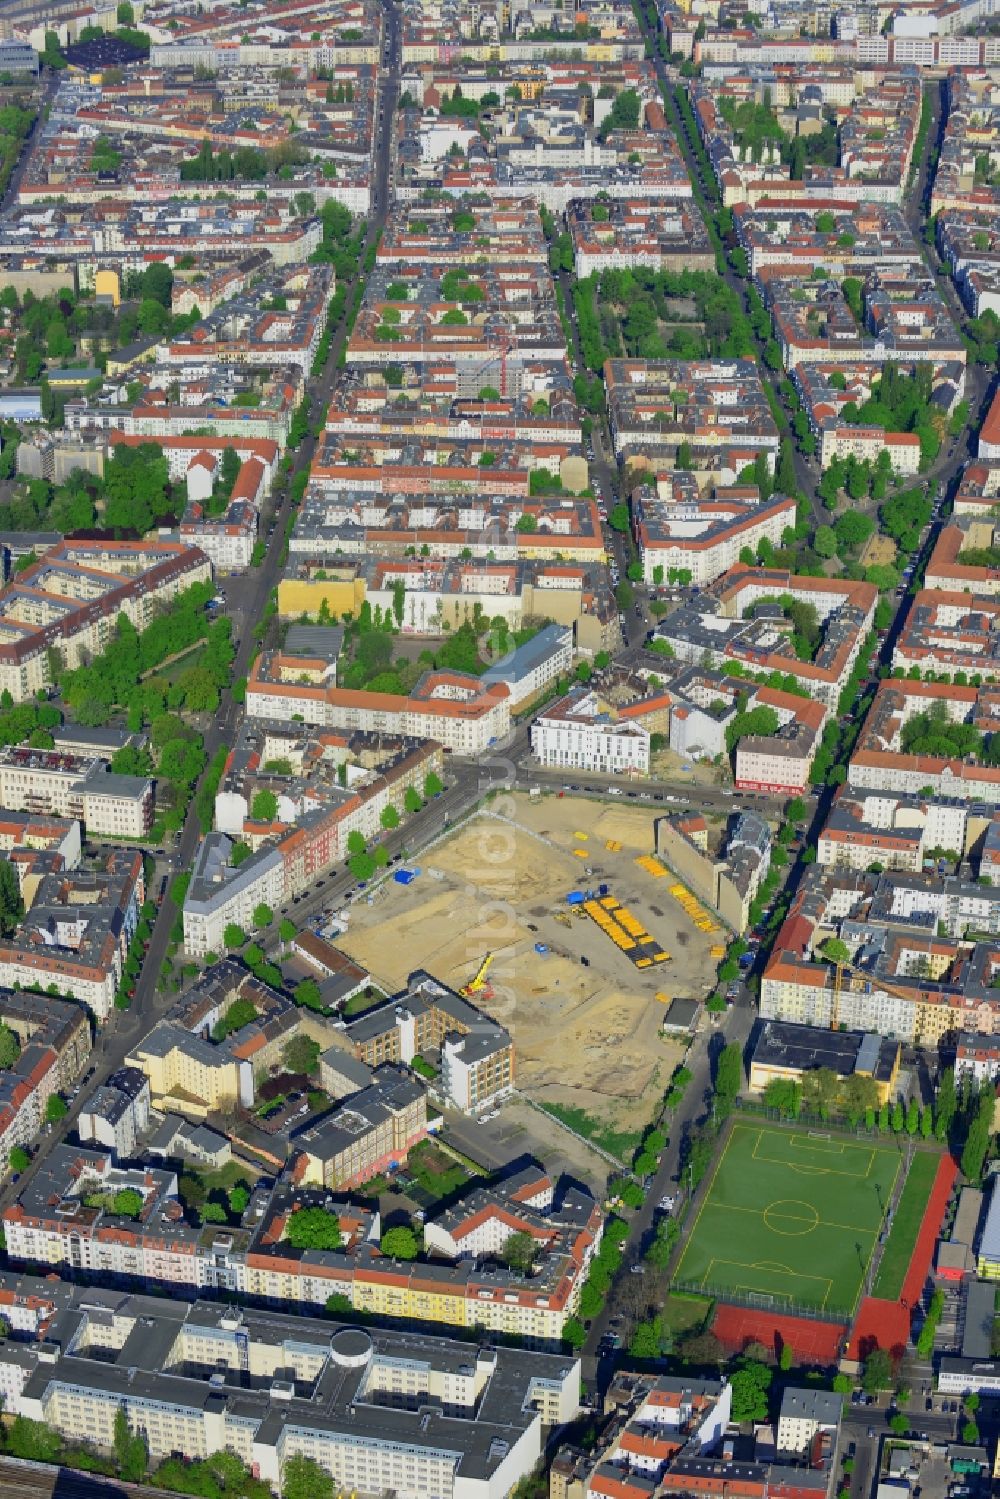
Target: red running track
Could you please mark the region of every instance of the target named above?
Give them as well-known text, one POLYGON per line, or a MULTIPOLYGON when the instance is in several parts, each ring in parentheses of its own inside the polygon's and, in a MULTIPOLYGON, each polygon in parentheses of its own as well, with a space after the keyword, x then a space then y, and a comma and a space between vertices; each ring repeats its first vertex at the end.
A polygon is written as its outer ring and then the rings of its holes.
POLYGON ((919 1303, 930 1269, 937 1238, 958 1167, 949 1153, 941 1158, 898 1303, 872 1297, 864 1298, 855 1322, 849 1353, 851 1358, 862 1359, 876 1346, 901 1357, 909 1338, 912 1313, 919 1303))
POLYGON ((838 1359, 846 1330, 843 1323, 817 1321, 760 1309, 719 1304, 716 1310, 711 1331, 728 1350, 740 1352, 750 1343, 756 1342, 765 1345, 777 1360, 784 1345, 791 1345, 797 1363, 834 1364, 838 1359))

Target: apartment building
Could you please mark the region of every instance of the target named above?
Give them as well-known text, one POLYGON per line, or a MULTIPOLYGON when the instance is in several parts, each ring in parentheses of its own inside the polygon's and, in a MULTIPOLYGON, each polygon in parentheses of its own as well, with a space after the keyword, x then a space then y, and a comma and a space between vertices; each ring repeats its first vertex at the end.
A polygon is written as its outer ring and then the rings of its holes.
POLYGON ((425 673, 407 696, 329 686, 305 686, 281 680, 282 658, 278 653, 257 658, 250 672, 246 700, 247 713, 253 717, 282 720, 299 719, 308 724, 351 731, 380 732, 409 739, 434 740, 448 750, 467 756, 478 754, 507 737, 510 729, 510 694, 505 683, 485 685, 480 678, 451 670, 431 670, 425 673))
POLYGON ((771 835, 767 822, 751 811, 741 811, 730 818, 721 833, 698 812, 672 814, 656 820, 656 852, 693 892, 696 896, 717 911, 737 935, 744 932, 749 924, 750 908, 770 867, 771 835))
POLYGON ((567 206, 568 231, 572 240, 576 275, 580 278, 610 270, 643 268, 672 271, 715 271, 715 257, 703 218, 693 203, 681 201, 662 203, 639 199, 614 198, 608 203, 584 200, 571 201, 567 206))
POLYGON ((753 359, 712 360, 648 360, 614 359, 607 361, 604 372, 612 439, 618 460, 655 465, 660 461, 673 463, 680 445, 688 444, 695 468, 718 473, 722 483, 733 483, 739 470, 764 451, 772 469, 781 440, 753 359))
MULTIPOLYGON (((308 773, 295 797, 283 794, 279 800, 278 821, 273 827, 251 822, 245 791, 224 784, 216 803, 216 823, 229 831, 211 833, 199 844, 183 909, 185 951, 195 956, 223 950, 225 927, 233 922, 247 929, 253 925, 253 911, 263 902, 276 910, 315 885, 315 880, 348 855, 347 841, 352 831, 360 831, 368 842, 382 835, 381 814, 388 805, 402 811, 407 789, 422 790, 428 775, 443 770, 441 745, 429 740, 421 744, 403 743, 398 753, 367 779, 346 790, 308 773), (257 846, 250 858, 233 863, 234 836, 245 832, 257 846)), ((265 721, 287 725, 289 717, 270 712, 265 721)), ((289 686, 292 694, 331 690, 289 686)))
POLYGON ((871 631, 877 595, 874 585, 802 577, 775 569, 750 568, 738 563, 708 592, 683 605, 657 626, 656 637, 666 642, 679 662, 717 669, 733 662, 749 674, 777 672, 794 679, 814 699, 834 712, 842 690, 871 631), (789 626, 779 601, 786 596, 808 602, 816 609, 822 635, 811 661, 800 660, 791 643, 789 626))
POLYGON ((612 775, 648 775, 650 767, 650 731, 632 717, 621 714, 594 689, 576 688, 542 711, 531 724, 531 745, 533 754, 543 767, 563 770, 584 769, 612 775))
POLYGON ((370 1071, 370 1079, 364 1087, 341 1098, 339 1108, 294 1139, 305 1160, 296 1169, 296 1180, 304 1185, 317 1185, 337 1192, 362 1184, 383 1172, 403 1167, 410 1149, 427 1135, 426 1089, 408 1069, 388 1063, 370 1071))
POLYGON ((992 978, 1000 971, 1000 956, 995 935, 1000 933, 1000 906, 995 888, 929 872, 919 875, 902 872, 860 874, 847 869, 824 869, 817 865, 806 877, 777 936, 761 985, 761 1018, 835 1029, 841 1026, 927 1046, 952 1045, 960 1033, 993 1035, 999 1010, 992 978), (822 946, 828 936, 836 936, 847 945, 850 960, 838 966, 823 957, 822 946))
POLYGON ((371 1068, 386 1062, 412 1063, 414 1057, 429 1051, 441 1053, 440 1087, 453 1105, 471 1113, 486 1111, 512 1093, 514 1081, 514 1043, 509 1033, 482 1011, 425 972, 412 973, 407 989, 354 1019, 347 1020, 335 1042, 371 1068))
POLYGON ((105 760, 90 754, 57 749, 42 750, 20 745, 0 746, 0 802, 11 812, 21 812, 33 817, 53 816, 83 824, 91 838, 109 837, 138 840, 144 838, 152 826, 154 811, 154 789, 151 779, 112 773, 105 760))
POLYGON ((230 1449, 277 1491, 292 1456, 309 1456, 330 1474, 338 1487, 376 1493, 390 1487, 404 1499, 432 1491, 443 1499, 500 1499, 535 1468, 551 1430, 573 1419, 579 1409, 580 1361, 571 1357, 508 1347, 472 1348, 460 1341, 381 1329, 366 1330, 271 1312, 250 1311, 206 1300, 195 1306, 96 1291, 78 1293, 65 1315, 67 1336, 55 1356, 30 1343, 26 1361, 9 1341, 0 1352, 0 1363, 18 1367, 12 1412, 40 1421, 69 1441, 85 1439, 111 1451, 115 1418, 123 1408, 134 1433, 141 1434, 154 1463, 180 1450, 194 1459, 230 1449), (154 1311, 157 1336, 149 1336, 154 1311))
POLYGON ((893 667, 903 672, 915 667, 922 672, 946 673, 950 676, 961 673, 989 681, 1000 675, 1000 647, 997 643, 997 630, 1000 623, 1000 597, 939 589, 922 589, 915 596, 893 650, 893 667))
POLYGON ((752 1457, 741 1453, 727 1433, 732 1406, 732 1388, 728 1381, 618 1371, 605 1394, 605 1420, 597 1444, 588 1448, 564 1446, 556 1450, 549 1476, 549 1499, 652 1499, 653 1494, 700 1494, 719 1499, 737 1489, 749 1489, 763 1499, 823 1499, 832 1486, 840 1416, 830 1399, 813 1401, 811 1390, 789 1388, 783 1396, 787 1438, 796 1440, 814 1415, 816 1431, 806 1451, 758 1442, 752 1457))
POLYGON ((738 789, 781 795, 801 795, 807 788, 810 772, 828 713, 823 703, 771 688, 762 688, 754 694, 754 705, 770 707, 778 717, 779 726, 775 734, 743 736, 736 747, 734 783, 738 789))
POLYGON ((236 961, 229 959, 213 963, 167 1017, 161 1020, 135 1046, 126 1062, 147 1076, 154 1108, 168 1107, 199 1118, 216 1109, 238 1103, 249 1109, 255 1101, 257 1084, 278 1066, 283 1046, 304 1025, 304 1014, 288 996, 269 987, 236 961), (226 1022, 232 1008, 240 1000, 253 1008, 253 1017, 231 1031, 226 1022))
POLYGON ((979 688, 927 683, 894 678, 881 681, 848 765, 847 783, 854 789, 934 794, 953 799, 982 802, 994 807, 1000 800, 1000 770, 972 754, 952 757, 903 751, 903 729, 917 714, 942 713, 947 722, 967 724, 989 733, 997 709, 998 689, 990 683, 979 688))
POLYGON ((0 1021, 16 1035, 20 1051, 12 1066, 0 1075, 0 1172, 7 1173, 11 1150, 16 1146, 31 1146, 43 1125, 48 1098, 54 1093, 69 1091, 81 1072, 91 1049, 90 1026, 85 1012, 75 1004, 25 990, 4 989, 0 991, 0 1021))
POLYGON ((506 685, 509 694, 511 707, 516 708, 535 697, 560 678, 571 673, 573 660, 573 633, 571 628, 557 623, 542 627, 534 636, 488 667, 482 675, 482 681, 488 685, 506 685))
POLYGON ((211 566, 205 554, 194 548, 170 541, 125 542, 103 539, 96 541, 67 540, 46 552, 36 563, 16 575, 0 593, 0 619, 5 637, 0 643, 0 690, 7 690, 16 702, 24 702, 51 685, 50 651, 58 650, 66 667, 74 668, 103 651, 111 638, 117 617, 123 612, 139 632, 151 622, 156 609, 193 584, 210 579, 211 566))
POLYGON ((128 950, 145 896, 143 856, 138 850, 105 851, 91 868, 64 869, 59 853, 21 849, 11 854, 26 911, 14 933, 0 939, 0 985, 37 988, 81 1001, 100 1025, 109 1018, 123 974, 128 950))
POLYGON ((151 1098, 148 1078, 142 1070, 129 1066, 120 1067, 85 1101, 77 1118, 76 1132, 81 1142, 85 1144, 92 1142, 110 1151, 116 1163, 127 1161, 135 1157, 139 1140, 149 1123, 151 1098))
POLYGON ((786 528, 794 524, 795 498, 777 495, 762 503, 756 486, 719 486, 702 493, 695 473, 677 470, 658 474, 655 485, 643 484, 632 493, 633 530, 640 552, 644 581, 651 586, 688 575, 696 587, 711 583, 739 562, 741 551, 747 548, 756 553, 763 540, 777 547, 786 528))
POLYGON ((825 824, 816 841, 818 865, 865 871, 874 862, 886 869, 919 873, 931 851, 946 850, 958 858, 984 834, 984 817, 970 813, 969 805, 958 799, 915 795, 887 790, 881 792, 860 790, 845 785, 838 790, 825 824))

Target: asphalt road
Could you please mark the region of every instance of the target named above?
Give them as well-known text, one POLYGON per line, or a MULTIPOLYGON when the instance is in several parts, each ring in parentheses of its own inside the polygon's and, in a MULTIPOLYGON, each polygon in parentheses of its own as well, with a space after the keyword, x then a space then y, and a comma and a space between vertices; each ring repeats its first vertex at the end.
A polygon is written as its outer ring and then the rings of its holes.
POLYGON ((603 1388, 611 1377, 616 1357, 598 1354, 599 1345, 612 1320, 621 1314, 621 1291, 626 1278, 654 1233, 660 1199, 666 1194, 678 1195, 677 1211, 681 1209, 684 1184, 681 1178, 681 1159, 685 1143, 692 1130, 707 1117, 715 1065, 723 1046, 736 1042, 744 1051, 757 1015, 750 996, 742 989, 740 999, 724 1015, 715 1019, 706 1012, 684 1063, 693 1074, 676 1114, 664 1120, 669 1139, 642 1207, 631 1216, 628 1238, 623 1248, 623 1267, 597 1317, 591 1322, 583 1352, 583 1375, 603 1388))
MULTIPOLYGON (((123 1063, 130 1049, 171 1006, 175 996, 157 991, 157 984, 179 910, 168 897, 160 905, 130 1008, 124 1012, 115 1011, 95 1041, 90 1074, 64 1120, 42 1139, 29 1167, 16 1184, 8 1181, 0 1198, 0 1204, 17 1195, 55 1144, 71 1134, 86 1096, 123 1063)), ((387 2, 385 34, 391 60, 383 87, 384 113, 377 131, 373 196, 375 203, 368 217, 365 250, 375 242, 386 220, 391 156, 391 130, 400 58, 399 18, 396 6, 387 2)), ((234 633, 238 645, 232 671, 234 681, 248 674, 255 645, 252 626, 260 619, 282 572, 282 545, 269 545, 262 565, 235 586, 234 595, 238 600, 234 633)), ((220 746, 233 744, 244 709, 226 689, 217 713, 204 734, 204 744, 209 765, 220 746)), ((337 376, 339 356, 347 339, 344 319, 333 329, 328 359, 320 377, 306 381, 313 412, 324 410, 337 376)), ((290 495, 293 478, 310 468, 317 443, 311 429, 293 455, 293 464, 275 513, 274 537, 281 538, 292 510, 290 495)), ((171 866, 181 872, 190 869, 203 834, 196 811, 197 787, 185 823, 171 857, 171 866)), ((429 812, 426 824, 428 831, 434 826, 434 814, 429 812)), ((456 787, 454 806, 461 806, 456 787)))

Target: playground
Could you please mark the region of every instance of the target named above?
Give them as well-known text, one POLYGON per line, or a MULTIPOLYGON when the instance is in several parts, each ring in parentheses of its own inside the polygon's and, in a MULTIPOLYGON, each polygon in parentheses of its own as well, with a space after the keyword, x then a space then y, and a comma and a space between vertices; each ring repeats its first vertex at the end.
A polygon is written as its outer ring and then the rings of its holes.
POLYGON ((708 1185, 674 1275, 675 1284, 777 1311, 803 1309, 849 1318, 857 1306, 905 1158, 895 1143, 861 1141, 807 1128, 791 1130, 740 1120, 732 1127, 708 1185))

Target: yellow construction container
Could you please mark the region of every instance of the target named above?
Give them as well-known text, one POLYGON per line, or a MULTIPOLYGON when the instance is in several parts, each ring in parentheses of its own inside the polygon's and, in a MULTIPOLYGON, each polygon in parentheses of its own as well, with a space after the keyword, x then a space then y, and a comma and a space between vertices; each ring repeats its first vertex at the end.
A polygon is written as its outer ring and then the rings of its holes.
POLYGON ((720 945, 714 945, 710 951, 710 956, 714 959, 724 959, 726 950, 725 947, 720 945))
POLYGON ((621 851, 622 846, 619 840, 610 839, 606 841, 605 846, 606 850, 610 852, 617 852, 621 851))
POLYGON ((636 962, 635 966, 640 969, 644 969, 652 965, 653 960, 650 958, 639 958, 636 962))
POLYGON ((672 997, 662 992, 657 992, 655 996, 656 1000, 663 1004, 668 1005, 672 1002, 672 997))
POLYGON ((578 830, 574 832, 574 837, 579 840, 585 841, 589 840, 589 834, 578 830))
POLYGON ((575 849, 571 852, 578 858, 584 859, 588 857, 588 851, 585 849, 575 849))

